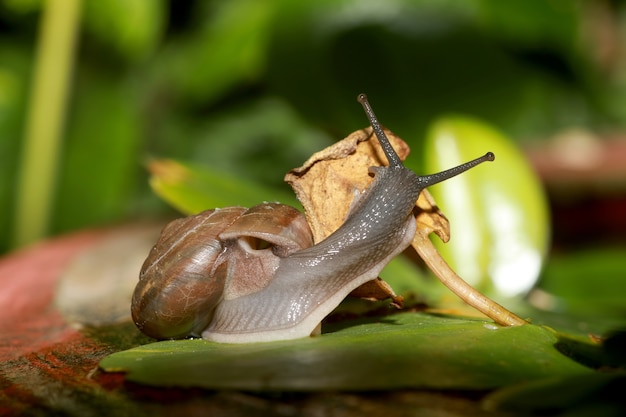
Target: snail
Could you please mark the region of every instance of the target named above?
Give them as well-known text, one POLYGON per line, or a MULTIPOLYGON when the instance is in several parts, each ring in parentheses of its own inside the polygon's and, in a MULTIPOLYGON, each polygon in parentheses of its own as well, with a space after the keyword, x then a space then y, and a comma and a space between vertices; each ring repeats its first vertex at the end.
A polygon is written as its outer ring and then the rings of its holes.
POLYGON ((238 207, 210 210, 175 221, 166 226, 142 267, 139 281, 133 295, 131 311, 136 326, 144 333, 158 339, 181 338, 197 336, 216 342, 240 343, 294 339, 320 333, 320 322, 353 290, 368 281, 375 279, 389 261, 408 247, 414 237, 416 225, 412 210, 422 189, 459 174, 483 162, 494 160, 494 154, 490 153, 454 168, 436 174, 419 176, 404 166, 386 136, 365 95, 361 93, 358 97, 388 161, 388 166, 369 167, 374 178, 371 184, 354 202, 343 224, 325 239, 314 245, 305 217, 296 209, 276 203, 264 203, 249 209, 238 207))

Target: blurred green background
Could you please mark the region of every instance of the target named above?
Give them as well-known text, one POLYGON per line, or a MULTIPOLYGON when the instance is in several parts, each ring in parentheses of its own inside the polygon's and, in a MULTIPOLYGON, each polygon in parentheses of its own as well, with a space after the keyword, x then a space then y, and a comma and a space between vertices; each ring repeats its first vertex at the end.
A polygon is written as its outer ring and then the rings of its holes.
MULTIPOLYGON (((0 0, 0 253, 39 238, 83 228, 161 216, 171 210, 149 190, 145 163, 152 157, 166 157, 195 162, 254 183, 290 191, 281 181, 285 172, 303 162, 310 154, 368 124, 354 97, 366 91, 383 123, 413 146, 412 167, 420 172, 420 151, 428 124, 436 117, 452 113, 478 117, 504 132, 525 148, 541 149, 548 139, 576 127, 598 138, 623 133, 626 122, 626 7, 619 1, 523 0, 468 0, 464 1, 398 0, 383 2, 356 0, 276 1, 264 0, 198 1, 132 0, 45 2, 39 0, 0 0), (57 145, 38 144, 33 136, 54 137, 57 128, 57 145), (40 230, 20 231, 19 223, 44 225, 40 230), (24 176, 41 179, 35 187, 25 185, 24 176), (50 158, 50 167, 36 158, 50 158), (59 43, 45 42, 58 36, 59 43)), ((611 201, 622 202, 626 180, 612 178, 611 201)), ((586 243, 584 234, 560 241, 556 244, 586 243)), ((562 196, 556 189, 550 197, 562 196)))

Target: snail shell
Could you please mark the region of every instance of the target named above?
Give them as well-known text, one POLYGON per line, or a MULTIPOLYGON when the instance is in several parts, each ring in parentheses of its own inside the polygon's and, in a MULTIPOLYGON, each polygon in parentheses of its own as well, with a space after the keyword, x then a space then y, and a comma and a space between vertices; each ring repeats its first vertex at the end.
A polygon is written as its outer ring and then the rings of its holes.
POLYGON ((285 205, 274 203, 264 203, 248 209, 241 207, 232 207, 210 210, 169 223, 142 266, 139 282, 134 292, 131 311, 134 320, 139 329, 146 334, 159 339, 199 336, 212 319, 214 307, 223 299, 230 299, 258 291, 267 285, 278 267, 279 259, 312 245, 312 236, 305 218, 298 210, 285 205))

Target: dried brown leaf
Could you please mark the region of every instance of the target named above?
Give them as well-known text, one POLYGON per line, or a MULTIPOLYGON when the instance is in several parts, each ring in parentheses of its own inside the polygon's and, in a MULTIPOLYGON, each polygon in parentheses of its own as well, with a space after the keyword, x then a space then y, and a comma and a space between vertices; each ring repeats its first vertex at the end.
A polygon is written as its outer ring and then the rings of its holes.
POLYGON ((385 281, 381 278, 377 278, 363 284, 351 292, 349 296, 372 301, 383 300, 390 298, 393 306, 397 308, 402 308, 405 299, 402 296, 396 295, 392 287, 385 281))
MULTIPOLYGON (((316 243, 324 239, 342 225, 351 207, 354 198, 367 189, 373 179, 367 169, 372 166, 387 165, 387 161, 378 140, 369 140, 373 135, 372 129, 368 127, 354 132, 344 139, 313 155, 301 167, 293 169, 286 174, 285 181, 291 185, 298 199, 302 204, 316 243)), ((419 227, 438 234, 445 242, 449 237, 449 222, 436 206, 432 196, 425 190, 420 196, 416 204, 416 214, 419 227)), ((402 161, 409 155, 410 149, 403 140, 388 130, 385 131, 390 141, 402 161)))
MULTIPOLYGON (((297 197, 302 204, 316 243, 324 239, 340 227, 348 213, 356 196, 365 191, 373 179, 367 169, 372 166, 387 165, 387 160, 378 140, 369 140, 373 135, 372 128, 368 127, 354 132, 341 141, 313 155, 301 167, 292 169, 285 177, 285 181, 291 185, 297 197)), ((423 191, 417 201, 415 211, 418 227, 430 233, 435 232, 442 240, 447 241, 449 237, 449 222, 436 206, 432 197, 427 191, 423 191)), ((351 295, 369 299, 381 299, 392 298, 394 304, 402 305, 402 301, 385 281, 379 279, 369 282, 355 290, 351 295)), ((386 129, 385 132, 402 161, 408 156, 410 149, 404 141, 386 129)))

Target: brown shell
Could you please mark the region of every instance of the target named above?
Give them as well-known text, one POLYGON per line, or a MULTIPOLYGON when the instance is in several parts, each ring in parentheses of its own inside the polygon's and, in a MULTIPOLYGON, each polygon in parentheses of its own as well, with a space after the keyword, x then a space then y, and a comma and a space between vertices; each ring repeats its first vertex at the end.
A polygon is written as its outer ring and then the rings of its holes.
POLYGON ((294 208, 276 203, 265 203, 249 209, 238 207, 210 210, 174 221, 167 225, 143 265, 133 297, 131 311, 136 325, 145 334, 159 339, 178 338, 200 335, 210 322, 214 308, 223 297, 234 297, 262 289, 271 278, 271 274, 278 264, 278 259, 302 248, 312 246, 312 237, 304 216, 294 208))

